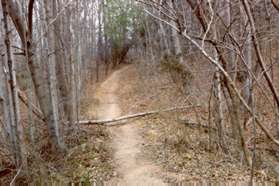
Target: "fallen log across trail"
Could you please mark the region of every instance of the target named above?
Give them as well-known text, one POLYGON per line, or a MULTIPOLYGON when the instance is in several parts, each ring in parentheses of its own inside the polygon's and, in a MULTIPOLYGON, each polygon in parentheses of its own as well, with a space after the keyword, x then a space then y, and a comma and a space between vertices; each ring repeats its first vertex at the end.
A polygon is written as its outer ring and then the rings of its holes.
POLYGON ((128 115, 122 116, 115 118, 111 119, 99 120, 87 120, 79 121, 79 124, 82 125, 101 125, 110 126, 123 125, 127 123, 115 123, 118 122, 126 120, 142 117, 159 114, 163 112, 181 111, 185 111, 184 110, 196 107, 201 107, 198 105, 193 105, 191 106, 173 107, 171 108, 156 110, 144 112, 137 113, 128 115))

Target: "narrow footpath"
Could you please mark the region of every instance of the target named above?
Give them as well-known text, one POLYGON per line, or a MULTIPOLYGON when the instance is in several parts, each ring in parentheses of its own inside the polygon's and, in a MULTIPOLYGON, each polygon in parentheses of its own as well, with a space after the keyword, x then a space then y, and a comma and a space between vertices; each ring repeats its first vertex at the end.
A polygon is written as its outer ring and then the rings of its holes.
MULTIPOLYGON (((156 166, 150 161, 146 159, 141 156, 141 149, 140 147, 143 141, 142 137, 140 136, 136 125, 130 124, 112 127, 111 126, 110 130, 112 137, 112 141, 111 145, 114 150, 114 159, 116 163, 118 177, 113 179, 105 184, 108 185, 165 185, 161 179, 155 176, 160 172, 160 168, 156 166)), ((119 86, 119 81, 125 79, 125 71, 131 67, 127 66, 116 71, 109 76, 101 85, 98 89, 96 93, 95 98, 99 100, 100 104, 97 115, 98 119, 111 119, 117 117, 121 115, 121 109, 119 106, 121 102, 117 96, 117 91, 120 87, 119 86)))

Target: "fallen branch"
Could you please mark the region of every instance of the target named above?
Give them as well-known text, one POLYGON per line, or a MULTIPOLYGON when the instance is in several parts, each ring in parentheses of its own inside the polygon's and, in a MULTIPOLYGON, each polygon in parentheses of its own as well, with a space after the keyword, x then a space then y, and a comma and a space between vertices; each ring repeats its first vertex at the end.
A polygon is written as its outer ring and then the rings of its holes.
MULTIPOLYGON (((31 109, 34 114, 35 115, 41 120, 44 122, 45 122, 45 119, 40 109, 32 103, 29 105, 31 105, 31 109)), ((22 102, 27 108, 29 107, 28 100, 22 91, 19 90, 18 92, 18 96, 19 98, 22 102)))
POLYGON ((112 119, 100 120, 89 120, 79 121, 79 124, 82 125, 101 125, 112 126, 124 124, 122 123, 118 124, 120 123, 115 124, 116 121, 117 122, 130 119, 141 117, 145 117, 146 116, 158 114, 164 112, 168 112, 180 110, 183 110, 196 107, 201 107, 198 105, 192 105, 194 106, 190 106, 176 107, 159 110, 144 112, 128 115, 127 115, 112 119), (114 124, 110 124, 110 123, 114 123, 114 124))
POLYGON ((19 175, 22 169, 22 164, 21 166, 14 177, 10 183, 10 186, 13 186, 14 184, 14 183, 19 175))

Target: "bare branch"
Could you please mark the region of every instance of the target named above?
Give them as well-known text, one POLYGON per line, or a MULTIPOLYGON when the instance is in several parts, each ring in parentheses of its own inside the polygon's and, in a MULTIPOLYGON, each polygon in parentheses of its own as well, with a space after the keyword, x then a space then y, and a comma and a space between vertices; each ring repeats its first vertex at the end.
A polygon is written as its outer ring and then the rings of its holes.
POLYGON ((102 125, 111 126, 120 125, 118 124, 109 124, 107 123, 112 123, 134 118, 143 117, 151 115, 158 114, 164 112, 170 112, 180 110, 182 111, 188 109, 196 107, 201 107, 198 105, 194 105, 192 106, 188 106, 176 107, 159 110, 143 112, 129 115, 123 116, 117 118, 104 120, 88 120, 80 121, 79 124, 82 125, 102 125))

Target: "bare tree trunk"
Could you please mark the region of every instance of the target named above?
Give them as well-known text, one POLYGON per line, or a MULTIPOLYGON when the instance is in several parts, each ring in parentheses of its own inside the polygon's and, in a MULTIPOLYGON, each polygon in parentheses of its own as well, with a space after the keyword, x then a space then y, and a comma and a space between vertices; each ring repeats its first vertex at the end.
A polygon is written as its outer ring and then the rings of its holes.
POLYGON ((34 133, 35 135, 35 130, 33 114, 33 107, 32 103, 33 97, 33 93, 32 84, 31 84, 32 82, 30 81, 27 99, 28 99, 28 113, 29 127, 28 125, 29 129, 29 135, 32 146, 33 148, 35 144, 35 138, 34 133))
POLYGON ((12 131, 11 133, 10 111, 10 109, 7 88, 7 77, 5 61, 4 56, 5 58, 4 51, 1 51, 0 68, 0 108, 2 108, 2 110, 0 110, 0 113, 3 113, 3 118, 2 122, 3 126, 4 139, 10 139, 12 131))
POLYGON ((34 0, 30 0, 28 6, 28 22, 26 23, 24 19, 20 16, 22 15, 21 10, 20 10, 16 1, 6 1, 7 5, 9 9, 9 16, 11 17, 14 24, 20 37, 23 46, 25 46, 25 52, 27 56, 28 60, 28 67, 31 74, 33 84, 38 102, 45 118, 45 120, 48 126, 48 133, 51 140, 51 145, 55 148, 56 152, 64 151, 60 143, 60 140, 56 137, 58 137, 56 133, 57 131, 54 121, 54 117, 53 108, 52 109, 50 94, 46 93, 48 91, 48 87, 46 90, 46 81, 42 74, 43 74, 39 64, 34 61, 33 54, 32 34, 33 26, 33 22, 32 18, 33 14, 33 8, 34 0))
MULTIPOLYGON (((81 83, 80 64, 82 63, 81 58, 81 52, 80 43, 77 49, 77 63, 74 64, 74 71, 75 69, 74 78, 74 82, 75 98, 74 102, 75 108, 75 117, 77 123, 79 120, 79 116, 80 112, 79 111, 80 99, 81 83)), ((80 42, 79 40, 78 42, 80 42)))
MULTIPOLYGON (((55 49, 55 36, 54 27, 50 26, 48 34, 47 32, 48 52, 48 63, 47 67, 48 75, 48 85, 50 101, 49 106, 51 109, 50 113, 51 113, 50 121, 51 125, 49 125, 50 137, 52 140, 54 144, 55 151, 64 149, 64 146, 62 142, 59 130, 59 118, 58 101, 56 85, 57 80, 56 79, 56 69, 55 71, 56 64, 56 60, 55 53, 51 52, 51 51, 55 49)), ((49 2, 46 0, 44 1, 45 11, 46 21, 49 26, 50 21, 49 21, 54 15, 55 10, 54 9, 54 1, 56 0, 53 0, 49 2)))
POLYGON ((78 113, 77 108, 77 104, 76 106, 77 101, 75 100, 77 100, 76 87, 77 86, 76 83, 76 77, 75 66, 73 62, 71 62, 70 66, 71 78, 70 76, 71 80, 70 78, 71 84, 71 98, 70 102, 71 100, 72 112, 72 118, 73 116, 74 120, 77 120, 77 111, 78 113))
MULTIPOLYGON (((175 54, 178 59, 180 64, 183 64, 184 60, 182 53, 181 45, 178 33, 177 32, 177 31, 172 28, 171 30, 172 32, 172 37, 174 41, 174 46, 175 54)), ((175 6, 177 6, 173 3, 175 2, 173 1, 170 3, 170 7, 174 10, 175 10, 175 6)), ((171 23, 172 25, 176 25, 177 23, 172 20, 171 23)))
POLYGON ((254 18, 252 14, 250 6, 247 0, 243 0, 241 1, 242 3, 248 18, 251 29, 251 35, 253 44, 255 49, 256 55, 258 59, 257 61, 262 69, 263 73, 263 74, 274 97, 276 104, 277 102, 277 107, 279 107, 279 96, 277 91, 274 86, 271 78, 269 74, 268 73, 266 65, 261 52, 259 42, 256 35, 257 32, 256 29, 254 18))
POLYGON ((19 107, 18 94, 17 87, 14 60, 13 62, 12 55, 11 46, 9 34, 8 20, 7 18, 8 14, 7 7, 8 6, 6 0, 2 0, 2 5, 3 15, 5 34, 6 57, 8 68, 7 81, 8 99, 9 97, 10 116, 9 114, 10 119, 9 123, 10 123, 11 134, 10 135, 14 153, 15 163, 17 167, 23 166, 24 161, 23 146, 22 148, 23 138, 23 134, 21 129, 20 131, 20 120, 19 107))
MULTIPOLYGON (((248 40, 247 40, 243 50, 244 60, 245 66, 247 67, 246 76, 244 80, 243 89, 243 97, 250 107, 252 103, 252 81, 250 76, 250 72, 252 72, 252 66, 253 68, 252 59, 252 50, 251 35, 251 31, 250 26, 249 24, 246 28, 241 28, 241 32, 246 32, 246 29, 248 32, 247 36, 248 40)), ((244 22, 242 27, 244 27, 244 26, 248 20, 246 15, 243 9, 243 6, 240 6, 240 11, 241 16, 245 18, 244 21, 244 22)), ((249 113, 248 113, 244 111, 244 126, 246 129, 247 122, 249 119, 249 113)), ((239 34, 242 35, 242 34, 243 33, 239 34)))
MULTIPOLYGON (((221 75, 218 68, 216 68, 216 71, 214 81, 214 88, 215 92, 216 104, 215 108, 216 110, 216 114, 215 119, 216 117, 216 123, 218 131, 219 144, 221 148, 224 152, 227 152, 224 139, 224 118, 223 103, 222 92, 222 86, 221 75)), ((216 50, 213 47, 214 52, 214 56, 216 61, 218 61, 219 56, 216 50)), ((218 40, 217 39, 217 30, 216 25, 215 23, 214 30, 214 39, 218 40)))
POLYGON ((239 148, 243 153, 245 160, 246 164, 247 163, 249 167, 250 166, 252 161, 251 162, 251 157, 247 148, 247 147, 244 135, 243 128, 242 128, 239 116, 240 116, 238 106, 239 104, 237 96, 234 92, 234 90, 231 90, 231 95, 232 103, 231 108, 234 109, 230 111, 232 111, 232 118, 231 120, 232 124, 236 126, 238 135, 239 136, 238 140, 239 148))
MULTIPOLYGON (((162 36, 160 37, 163 44, 165 45, 163 45, 165 48, 167 56, 168 55, 172 54, 171 53, 170 51, 168 42, 167 37, 165 30, 165 29, 162 22, 159 22, 159 28, 161 32, 162 36)), ((161 7, 163 2, 162 1, 164 0, 160 0, 159 17, 161 13, 161 7)))
MULTIPOLYGON (((231 107, 230 110, 234 111, 230 114, 231 120, 232 133, 235 138, 239 141, 239 137, 238 139, 239 134, 237 126, 241 123, 239 114, 240 114, 238 110, 237 103, 233 103, 228 105, 228 107, 231 107)), ((227 66, 227 71, 228 71, 231 78, 235 81, 236 79, 237 73, 235 72, 237 69, 237 61, 234 60, 234 54, 232 51, 228 51, 227 66)), ((231 1, 230 0, 228 1, 224 0, 223 3, 224 8, 225 6, 224 18, 224 22, 228 28, 226 31, 230 33, 234 31, 230 28, 231 20, 233 20, 231 13, 231 4, 230 6, 231 1)), ((231 101, 236 101, 238 100, 233 98, 231 101)), ((231 41, 227 41, 231 44, 232 44, 231 41)), ((229 89, 229 87, 226 88, 229 89)))
MULTIPOLYGON (((246 51, 244 51, 244 57, 247 68, 248 68, 246 74, 247 77, 245 78, 244 85, 243 94, 245 99, 249 106, 253 105, 252 104, 252 80, 250 74, 251 71, 252 73, 252 66, 253 68, 252 59, 252 46, 250 41, 248 41, 246 48, 245 46, 246 51)), ((248 119, 249 116, 245 116, 245 123, 244 127, 246 127, 246 123, 248 119)), ((248 38, 251 38, 250 32, 249 30, 248 38)), ((249 113, 248 113, 244 115, 249 115, 249 113)))
POLYGON ((99 76, 100 66, 102 58, 103 43, 102 36, 102 10, 103 12, 102 1, 104 0, 97 0, 99 1, 98 4, 98 45, 97 43, 98 51, 96 63, 96 81, 98 82, 100 78, 99 76))
MULTIPOLYGON (((74 122, 74 121, 71 98, 69 91, 69 86, 66 77, 65 68, 64 63, 65 65, 65 60, 64 56, 62 52, 62 46, 61 41, 62 41, 60 25, 61 23, 59 17, 56 22, 54 23, 55 41, 54 39, 55 45, 55 60, 57 61, 56 65, 57 69, 57 76, 59 91, 61 97, 64 113, 71 126, 74 122)), ((56 2, 57 1, 53 1, 53 12, 54 10, 53 16, 57 15, 58 6, 56 2)))
MULTIPOLYGON (((251 115, 251 111, 250 108, 242 98, 242 97, 239 93, 234 82, 229 73, 225 70, 223 66, 225 66, 226 62, 222 53, 218 48, 216 45, 214 45, 219 57, 221 63, 210 57, 207 52, 192 39, 190 37, 185 31, 183 34, 184 38, 185 37, 195 45, 203 54, 206 57, 218 68, 223 75, 225 79, 224 85, 225 83, 227 90, 230 95, 231 100, 231 104, 229 106, 230 112, 232 116, 231 117, 231 121, 233 126, 236 126, 239 136, 240 149, 241 149, 245 156, 246 161, 249 166, 251 163, 251 159, 246 146, 244 136, 240 122, 238 107, 239 104, 238 97, 245 107, 249 112, 251 115)), ((202 14, 203 10, 202 9, 201 4, 197 4, 196 8, 195 5, 194 1, 188 0, 187 1, 190 6, 191 6, 192 10, 195 10, 195 14, 200 23, 205 33, 207 26, 207 22, 202 14)))

